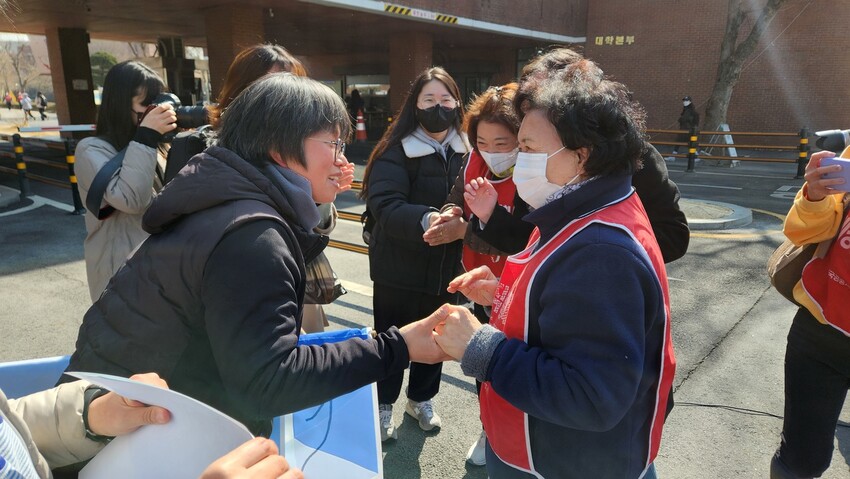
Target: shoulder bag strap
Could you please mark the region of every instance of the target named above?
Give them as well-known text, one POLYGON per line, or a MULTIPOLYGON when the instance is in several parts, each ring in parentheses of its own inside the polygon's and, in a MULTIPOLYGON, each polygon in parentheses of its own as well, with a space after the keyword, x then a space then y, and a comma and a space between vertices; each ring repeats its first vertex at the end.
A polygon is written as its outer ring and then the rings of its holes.
POLYGON ((120 151, 101 168, 96 175, 88 191, 86 199, 86 208, 100 220, 108 218, 116 209, 108 204, 104 208, 100 208, 106 189, 114 174, 121 168, 126 152, 126 148, 120 151))

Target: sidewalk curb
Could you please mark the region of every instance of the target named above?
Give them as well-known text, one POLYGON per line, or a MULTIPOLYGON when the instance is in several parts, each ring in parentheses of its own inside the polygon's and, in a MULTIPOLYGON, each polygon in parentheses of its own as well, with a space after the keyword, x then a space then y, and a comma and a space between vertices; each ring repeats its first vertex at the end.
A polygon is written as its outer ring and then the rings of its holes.
POLYGON ((752 221, 752 212, 749 208, 745 208, 737 205, 726 203, 706 200, 682 198, 680 201, 680 207, 685 212, 690 230, 711 230, 726 229, 749 225, 752 221), (701 214, 708 208, 721 212, 723 216, 712 217, 701 214))
POLYGON ((0 208, 3 208, 20 201, 20 191, 15 189, 0 185, 0 208))

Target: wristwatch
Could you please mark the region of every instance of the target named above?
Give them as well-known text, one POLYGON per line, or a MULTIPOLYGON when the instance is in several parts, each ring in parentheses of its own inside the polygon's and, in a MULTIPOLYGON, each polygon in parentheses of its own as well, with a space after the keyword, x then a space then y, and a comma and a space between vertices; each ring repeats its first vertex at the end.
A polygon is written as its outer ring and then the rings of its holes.
POLYGON ((115 436, 105 436, 94 433, 90 428, 88 418, 89 407, 92 401, 110 392, 109 390, 96 386, 89 386, 84 391, 84 399, 82 415, 86 438, 98 442, 106 444, 110 442, 115 436))

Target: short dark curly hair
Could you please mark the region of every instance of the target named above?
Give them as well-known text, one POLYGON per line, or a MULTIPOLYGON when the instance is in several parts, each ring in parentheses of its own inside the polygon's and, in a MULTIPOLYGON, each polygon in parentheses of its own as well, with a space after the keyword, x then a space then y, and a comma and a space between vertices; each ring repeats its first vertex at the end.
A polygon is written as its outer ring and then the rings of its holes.
POLYGON ((542 110, 555 127, 564 146, 572 150, 587 148, 590 153, 584 165, 585 172, 589 177, 622 174, 632 174, 639 169, 641 156, 646 148, 645 137, 645 113, 642 107, 631 98, 631 94, 623 84, 605 78, 604 74, 597 64, 568 49, 556 49, 537 58, 524 68, 514 105, 520 118, 529 110, 542 110))

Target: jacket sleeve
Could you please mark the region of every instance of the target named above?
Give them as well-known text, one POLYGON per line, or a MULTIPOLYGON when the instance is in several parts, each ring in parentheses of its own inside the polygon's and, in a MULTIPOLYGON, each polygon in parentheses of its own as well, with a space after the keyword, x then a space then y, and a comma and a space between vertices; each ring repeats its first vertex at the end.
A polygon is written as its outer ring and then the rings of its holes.
POLYGON ((338 216, 338 212, 334 203, 319 204, 318 207, 320 214, 320 223, 314 228, 314 232, 324 235, 330 235, 335 228, 338 216))
POLYGON ((633 175, 632 183, 645 209, 666 264, 682 257, 686 252, 689 244, 690 232, 685 214, 679 207, 680 192, 676 184, 670 180, 664 159, 652 145, 647 145, 647 149, 642 158, 643 168, 633 175))
MULTIPOLYGON (((111 179, 104 193, 103 202, 122 212, 133 214, 144 213, 153 198, 153 188, 157 162, 157 149, 136 141, 132 141, 128 145, 126 155, 121 166, 111 179)), ((81 190, 86 196, 99 170, 117 154, 111 146, 104 141, 94 141, 90 142, 81 142, 76 151, 76 172, 81 190)))
POLYGON ((229 395, 241 406, 246 417, 265 419, 314 405, 399 372, 408 366, 409 359, 406 345, 398 330, 393 328, 374 339, 356 339, 318 346, 297 346, 302 300, 298 286, 303 279, 292 251, 291 237, 278 222, 260 220, 246 224, 227 234, 212 253, 205 268, 201 297, 205 311, 205 325, 218 370, 229 395))
MULTIPOLYGON (((478 253, 496 255, 507 255, 522 251, 534 226, 529 223, 525 222, 521 218, 529 212, 527 206, 517 195, 515 201, 516 209, 511 213, 501 206, 496 205, 489 221, 482 230, 478 217, 473 216, 469 221, 463 243, 463 245, 478 253)), ((465 204, 464 193, 465 184, 463 172, 469 157, 469 153, 464 156, 464 160, 454 185, 447 200, 441 211, 445 210, 450 206, 458 206, 463 208, 465 204)))
POLYGON ((10 406, 13 412, 20 416, 26 424, 39 451, 47 461, 52 469, 87 460, 94 456, 104 445, 86 438, 82 417, 83 401, 83 392, 89 383, 82 381, 76 381, 15 400, 10 400, 10 406))
POLYGON ((806 185, 798 192, 784 223, 784 234, 796 245, 817 243, 835 237, 841 224, 844 215, 843 204, 844 193, 837 194, 828 196, 822 200, 817 202, 808 200, 805 195, 806 185))
POLYGON ((656 314, 663 300, 656 278, 636 253, 623 247, 609 244, 588 244, 567 255, 557 255, 549 260, 547 271, 541 270, 535 284, 541 285, 529 300, 531 310, 539 310, 539 335, 543 346, 535 348, 516 338, 501 342, 490 360, 487 378, 497 393, 516 407, 531 415, 561 426, 589 431, 606 431, 619 423, 635 401, 644 370, 647 316, 656 314))
MULTIPOLYGON (((515 195, 513 212, 509 212, 501 206, 497 205, 494 209, 488 222, 482 230, 479 221, 476 217, 470 222, 469 229, 472 234, 499 251, 509 254, 514 254, 524 249, 528 243, 528 239, 534 229, 534 225, 522 219, 529 212, 528 206, 519 196, 515 195)), ((489 253, 487 250, 482 252, 489 253)))
POLYGON ((409 174, 404 162, 409 161, 398 147, 389 149, 385 154, 376 159, 369 176, 367 200, 368 207, 386 235, 390 238, 399 239, 416 242, 422 242, 423 228, 421 222, 426 212, 437 210, 427 205, 410 203, 411 194, 409 174))
POLYGON ((446 205, 440 210, 445 209, 448 205, 458 206, 462 208, 464 204, 465 180, 465 176, 463 173, 469 158, 469 154, 465 154, 463 158, 460 169, 460 173, 456 176, 455 182, 446 201, 446 205))

